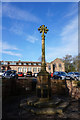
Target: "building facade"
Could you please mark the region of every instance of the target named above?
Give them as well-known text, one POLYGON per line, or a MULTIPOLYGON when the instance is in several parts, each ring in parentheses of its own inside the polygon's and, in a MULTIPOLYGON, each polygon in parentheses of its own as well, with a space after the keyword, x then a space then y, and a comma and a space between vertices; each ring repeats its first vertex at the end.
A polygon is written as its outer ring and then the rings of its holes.
MULTIPOLYGON (((33 73, 38 73, 41 69, 41 62, 32 62, 28 61, 30 62, 26 61, 22 61, 18 60, 20 61, 0 61, 1 70, 9 70, 7 69, 16 70, 18 72, 22 72, 26 74, 27 71, 31 71, 33 73)), ((57 58, 55 60, 49 63, 46 63, 46 68, 47 72, 52 73, 55 71, 65 71, 65 67, 64 63, 61 59, 57 58)))

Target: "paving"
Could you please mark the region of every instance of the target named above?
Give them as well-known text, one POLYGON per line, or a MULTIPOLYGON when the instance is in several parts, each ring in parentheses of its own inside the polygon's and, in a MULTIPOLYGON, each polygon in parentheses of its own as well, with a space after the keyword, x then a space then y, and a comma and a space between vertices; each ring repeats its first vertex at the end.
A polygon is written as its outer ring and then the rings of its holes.
POLYGON ((68 107, 64 110, 63 114, 46 115, 38 115, 31 112, 27 110, 21 108, 20 105, 21 101, 23 100, 25 101, 27 97, 31 96, 30 95, 24 96, 20 95, 22 96, 13 96, 8 99, 4 101, 3 102, 3 109, 2 113, 3 111, 2 117, 3 115, 2 120, 68 120, 66 119, 75 120, 80 120, 80 102, 79 100, 75 100, 73 99, 70 103, 68 107))

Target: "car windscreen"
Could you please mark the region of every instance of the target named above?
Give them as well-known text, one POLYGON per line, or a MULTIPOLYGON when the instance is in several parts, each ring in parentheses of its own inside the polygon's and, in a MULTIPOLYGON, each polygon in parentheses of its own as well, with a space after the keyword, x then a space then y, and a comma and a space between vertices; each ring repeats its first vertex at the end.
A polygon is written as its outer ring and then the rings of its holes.
POLYGON ((27 72, 27 75, 32 75, 32 72, 27 72))
POLYGON ((80 73, 75 72, 75 75, 80 75, 80 73))
POLYGON ((6 74, 9 75, 13 72, 10 71, 7 71, 6 74))
POLYGON ((60 72, 61 75, 66 75, 68 74, 64 72, 60 72))
POLYGON ((54 72, 53 75, 58 75, 58 72, 54 72))
POLYGON ((18 74, 22 74, 20 71, 18 74))

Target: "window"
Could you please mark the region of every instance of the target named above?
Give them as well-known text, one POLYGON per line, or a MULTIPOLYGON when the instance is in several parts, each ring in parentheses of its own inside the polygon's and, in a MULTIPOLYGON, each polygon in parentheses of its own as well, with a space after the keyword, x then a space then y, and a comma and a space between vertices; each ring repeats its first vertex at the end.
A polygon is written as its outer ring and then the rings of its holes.
POLYGON ((59 67, 62 67, 61 63, 60 65, 59 63, 59 67))
POLYGON ((0 66, 0 73, 2 71, 0 66))
POLYGON ((23 69, 24 74, 26 71, 27 73, 27 68, 25 66, 23 69))
POLYGON ((38 72, 40 72, 41 68, 38 68, 38 72))
POLYGON ((37 68, 33 68, 33 72, 37 72, 37 68))
POLYGON ((26 63, 23 64, 26 65, 26 63))
POLYGON ((31 65, 31 63, 28 63, 28 65, 31 65))
POLYGON ((32 68, 30 67, 28 67, 28 71, 32 71, 32 68))
POLYGON ((21 65, 21 63, 18 64, 21 65))
POLYGON ((48 65, 48 69, 51 70, 51 65, 48 65))
POLYGON ((22 68, 20 66, 18 69, 18 72, 22 72, 22 68))
POLYGON ((11 65, 15 65, 17 64, 13 62, 11 63, 9 64, 11 65))
POLYGON ((41 63, 38 63, 38 65, 41 65, 41 63))
POLYGON ((35 65, 36 65, 36 63, 32 64, 35 65))
POLYGON ((1 62, 1 65, 3 65, 3 62, 1 62))
POLYGON ((7 65, 8 63, 7 62, 3 62, 2 64, 7 65))

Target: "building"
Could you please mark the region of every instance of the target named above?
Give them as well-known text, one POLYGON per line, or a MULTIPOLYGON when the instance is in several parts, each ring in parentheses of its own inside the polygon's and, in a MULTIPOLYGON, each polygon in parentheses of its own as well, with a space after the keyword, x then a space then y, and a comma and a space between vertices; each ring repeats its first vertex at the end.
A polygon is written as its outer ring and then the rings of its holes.
MULTIPOLYGON (((41 62, 34 62, 26 61, 22 61, 18 60, 20 61, 0 61, 1 65, 1 69, 4 70, 13 69, 11 70, 16 70, 17 72, 21 72, 26 73, 28 71, 32 71, 32 73, 38 73, 41 69, 41 62)), ((55 60, 49 63, 46 63, 46 68, 47 72, 52 73, 55 71, 65 71, 65 68, 64 63, 61 59, 57 58, 55 60)))

